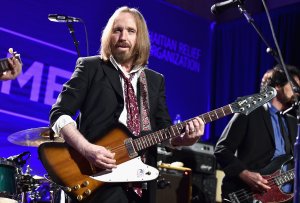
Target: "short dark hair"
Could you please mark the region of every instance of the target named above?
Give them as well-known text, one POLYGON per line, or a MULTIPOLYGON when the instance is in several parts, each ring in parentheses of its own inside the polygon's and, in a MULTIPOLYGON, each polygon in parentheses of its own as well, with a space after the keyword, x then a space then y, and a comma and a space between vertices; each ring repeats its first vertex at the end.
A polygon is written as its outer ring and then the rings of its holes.
MULTIPOLYGON (((282 66, 283 65, 277 64, 274 68, 267 71, 264 75, 261 82, 261 89, 265 88, 267 86, 273 86, 271 87, 279 86, 281 87, 287 84, 288 81, 282 66)), ((293 81, 295 76, 298 77, 300 80, 300 71, 297 67, 290 65, 286 65, 287 70, 289 73, 293 81)))

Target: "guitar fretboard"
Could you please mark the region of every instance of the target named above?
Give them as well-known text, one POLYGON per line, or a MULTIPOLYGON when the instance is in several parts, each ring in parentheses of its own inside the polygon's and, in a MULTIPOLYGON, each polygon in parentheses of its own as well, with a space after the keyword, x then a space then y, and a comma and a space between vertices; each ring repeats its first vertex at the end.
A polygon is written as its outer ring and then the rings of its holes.
POLYGON ((294 169, 292 169, 290 170, 285 172, 278 176, 274 178, 274 180, 276 184, 277 185, 279 186, 290 181, 294 179, 295 175, 294 173, 294 169))
MULTIPOLYGON (((180 135, 183 131, 188 122, 196 118, 197 117, 190 119, 164 129, 155 132, 142 137, 138 138, 134 140, 133 141, 134 146, 137 151, 140 151, 154 145, 163 141, 180 135)), ((206 123, 216 120, 225 116, 233 113, 231 106, 231 104, 222 107, 214 110, 204 114, 197 116, 199 117, 206 123)))
MULTIPOLYGON (((4 59, 0 59, 0 74, 8 70, 10 70, 8 59, 9 58, 2 58, 4 59)), ((20 56, 19 54, 15 54, 15 57, 19 60, 20 60, 20 56)), ((10 57, 11 60, 13 57, 10 57)))
POLYGON ((8 59, 6 58, 4 59, 0 59, 0 73, 4 72, 8 70, 9 70, 9 68, 8 59))

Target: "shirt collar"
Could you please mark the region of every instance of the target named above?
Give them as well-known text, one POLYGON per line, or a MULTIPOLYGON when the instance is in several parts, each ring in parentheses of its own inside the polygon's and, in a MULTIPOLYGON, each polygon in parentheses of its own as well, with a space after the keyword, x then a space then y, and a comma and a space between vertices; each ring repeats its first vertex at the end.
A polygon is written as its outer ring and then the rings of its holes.
POLYGON ((277 112, 281 112, 273 106, 270 102, 266 103, 268 104, 269 111, 273 114, 276 114, 277 112))
MULTIPOLYGON (((110 59, 110 61, 116 69, 122 71, 123 74, 127 76, 128 76, 128 73, 127 72, 123 70, 122 66, 118 63, 117 62, 111 54, 110 59)), ((135 65, 130 72, 130 74, 133 73, 138 73, 138 74, 145 68, 144 66, 136 65, 135 65)))

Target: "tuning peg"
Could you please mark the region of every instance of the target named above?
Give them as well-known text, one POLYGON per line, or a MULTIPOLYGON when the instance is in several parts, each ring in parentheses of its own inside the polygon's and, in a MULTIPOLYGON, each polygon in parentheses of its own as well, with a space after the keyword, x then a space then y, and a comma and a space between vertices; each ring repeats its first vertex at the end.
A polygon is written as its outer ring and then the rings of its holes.
POLYGON ((14 53, 13 48, 9 48, 8 51, 11 55, 12 54, 14 53))
POLYGON ((16 57, 18 57, 20 55, 15 51, 12 49, 14 48, 10 48, 9 47, 8 52, 16 57))

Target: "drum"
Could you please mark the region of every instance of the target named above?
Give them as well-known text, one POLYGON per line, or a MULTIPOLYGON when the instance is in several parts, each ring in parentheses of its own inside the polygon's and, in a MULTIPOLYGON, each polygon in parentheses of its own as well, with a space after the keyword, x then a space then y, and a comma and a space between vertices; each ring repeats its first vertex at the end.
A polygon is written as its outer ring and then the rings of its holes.
POLYGON ((0 158, 0 202, 3 203, 16 203, 19 196, 17 192, 17 178, 16 173, 17 175, 17 169, 15 164, 13 161, 5 159, 6 158, 0 158))
POLYGON ((33 176, 34 180, 38 183, 36 188, 27 193, 28 197, 27 198, 27 203, 65 203, 65 200, 66 198, 63 191, 54 183, 51 183, 47 180, 37 176, 33 176))

